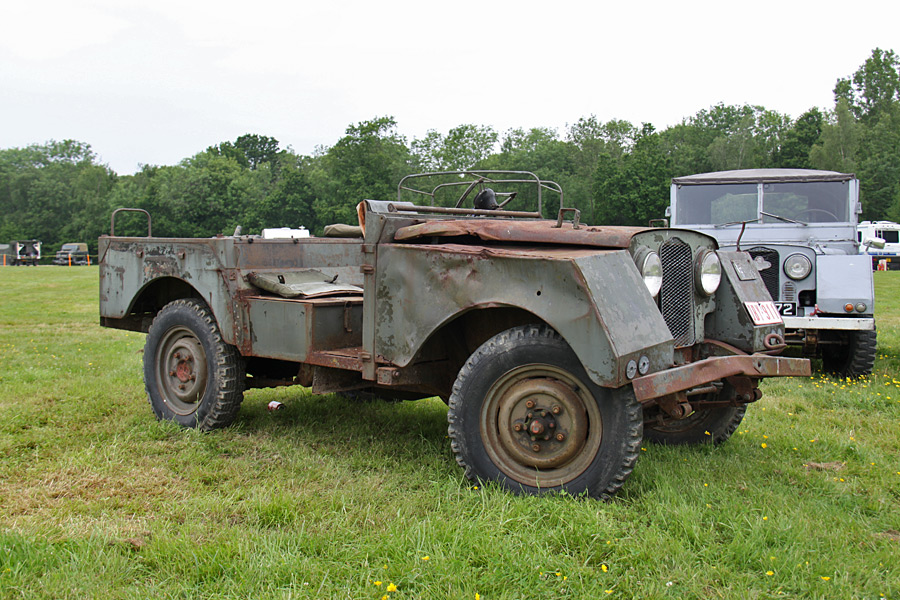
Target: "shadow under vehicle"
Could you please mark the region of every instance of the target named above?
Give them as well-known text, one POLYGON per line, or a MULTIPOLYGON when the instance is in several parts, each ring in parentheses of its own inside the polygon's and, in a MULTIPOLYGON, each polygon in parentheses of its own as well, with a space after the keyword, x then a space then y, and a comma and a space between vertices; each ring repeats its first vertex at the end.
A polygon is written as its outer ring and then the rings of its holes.
POLYGON ((723 249, 743 249, 749 253, 784 321, 787 342, 801 351, 804 356, 821 358, 825 369, 842 377, 870 375, 874 364, 876 349, 872 265, 869 256, 859 254, 860 242, 857 237, 857 216, 861 210, 859 202, 859 183, 854 175, 827 171, 791 169, 756 169, 706 173, 672 179, 670 214, 673 226, 693 229, 715 237, 723 249))
POLYGON ((564 208, 560 186, 523 172, 470 171, 410 176, 400 182, 397 200, 364 200, 357 205, 359 225, 339 228, 338 235, 359 237, 268 239, 250 234, 193 239, 152 238, 148 213, 148 237, 102 236, 99 241, 101 322, 103 326, 146 332, 143 380, 156 417, 203 429, 226 426, 235 419, 245 388, 302 384, 316 393, 356 392, 397 399, 440 397, 448 404, 449 435, 454 455, 469 478, 497 483, 519 494, 554 490, 604 497, 616 492, 634 468, 644 439, 665 443, 723 442, 734 432, 748 404, 759 399, 761 378, 810 374, 808 360, 775 356, 783 347, 783 323, 747 253, 718 250, 714 238, 691 230, 584 226, 577 210, 564 208), (560 196, 556 219, 541 218, 546 193, 560 196))

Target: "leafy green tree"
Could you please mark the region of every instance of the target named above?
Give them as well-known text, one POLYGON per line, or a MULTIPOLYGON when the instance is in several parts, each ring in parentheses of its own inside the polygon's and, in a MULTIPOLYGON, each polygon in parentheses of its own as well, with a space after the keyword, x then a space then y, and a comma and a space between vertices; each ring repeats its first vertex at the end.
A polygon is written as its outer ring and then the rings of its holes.
POLYGON ((396 186, 400 179, 412 171, 415 163, 414 158, 407 146, 405 138, 396 131, 397 124, 393 117, 382 117, 349 126, 344 137, 325 151, 310 171, 310 181, 316 196, 313 205, 321 223, 357 223, 355 207, 363 199, 389 200, 396 197, 396 186))
POLYGON ((595 177, 594 193, 597 210, 597 223, 605 225, 647 225, 649 220, 662 217, 669 200, 669 190, 672 173, 672 163, 661 135, 649 124, 644 124, 636 140, 634 150, 618 160, 605 152, 601 157, 595 177))
POLYGON ((806 112, 797 119, 789 130, 785 133, 783 142, 780 148, 776 150, 773 156, 773 166, 783 168, 811 169, 810 151, 820 139, 825 119, 819 109, 814 107, 806 112))
POLYGON ((424 139, 412 141, 412 152, 417 158, 421 167, 427 171, 457 171, 474 168, 490 156, 498 140, 498 134, 490 127, 467 124, 450 129, 446 137, 433 130, 429 130, 424 139))
POLYGON ((900 217, 900 208, 897 204, 897 199, 900 195, 900 106, 881 113, 874 122, 870 120, 869 126, 864 129, 860 142, 858 175, 860 179, 860 193, 864 219, 875 220, 900 217))
POLYGON ((0 239, 6 240, 28 238, 40 239, 45 245, 45 253, 51 252, 63 243, 71 241, 84 241, 94 246, 97 236, 105 231, 102 218, 106 212, 106 197, 116 182, 117 177, 108 167, 97 163, 97 158, 88 144, 71 140, 65 140, 0 151, 0 239))
POLYGON ((836 103, 841 99, 846 100, 851 111, 858 120, 876 120, 882 114, 890 111, 900 100, 900 60, 893 50, 884 51, 876 47, 865 62, 851 77, 839 79, 834 89, 836 103))
POLYGON ((811 148, 809 153, 810 163, 813 168, 848 173, 852 173, 856 171, 861 126, 857 123, 849 107, 849 103, 845 98, 840 98, 834 111, 825 116, 819 141, 811 148))

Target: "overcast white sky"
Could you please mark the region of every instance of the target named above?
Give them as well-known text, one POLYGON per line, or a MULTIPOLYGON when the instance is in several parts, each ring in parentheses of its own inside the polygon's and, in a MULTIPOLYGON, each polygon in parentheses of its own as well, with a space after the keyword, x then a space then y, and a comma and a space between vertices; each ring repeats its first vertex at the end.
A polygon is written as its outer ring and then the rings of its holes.
POLYGON ((831 109, 835 79, 852 74, 877 47, 900 51, 900 2, 895 0, 843 2, 794 0, 645 2, 458 0, 454 2, 327 0, 218 0, 2 0, 0 7, 0 149, 69 138, 89 143, 104 162, 120 174, 132 174, 140 164, 174 164, 210 146, 249 133, 271 136, 300 154, 311 154, 317 145, 333 145, 352 123, 392 114, 409 142, 432 128, 442 133, 459 124, 489 125, 501 132, 513 127, 549 126, 561 131, 582 116, 653 123, 660 130, 716 103, 760 105, 796 117, 812 106, 831 109))

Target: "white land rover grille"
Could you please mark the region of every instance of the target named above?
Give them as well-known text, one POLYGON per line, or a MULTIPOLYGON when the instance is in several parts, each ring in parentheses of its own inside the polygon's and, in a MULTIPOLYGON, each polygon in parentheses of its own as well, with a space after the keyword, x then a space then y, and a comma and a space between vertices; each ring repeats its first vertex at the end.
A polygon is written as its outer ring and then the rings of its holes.
POLYGON ((664 319, 678 347, 695 344, 694 309, 694 262, 690 246, 678 238, 673 238, 660 245, 659 254, 662 265, 662 286, 660 292, 660 309, 664 319))

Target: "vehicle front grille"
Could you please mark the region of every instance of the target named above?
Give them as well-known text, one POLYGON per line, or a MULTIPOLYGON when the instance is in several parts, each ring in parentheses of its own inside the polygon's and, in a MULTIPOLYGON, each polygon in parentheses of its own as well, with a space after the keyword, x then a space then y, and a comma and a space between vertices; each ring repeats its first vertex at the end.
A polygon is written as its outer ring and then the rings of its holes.
POLYGON ((795 289, 794 283, 790 281, 786 281, 782 288, 782 295, 781 299, 784 301, 788 301, 792 302, 796 300, 795 289))
POLYGON ((694 273, 691 247, 678 238, 672 238, 660 246, 659 254, 662 265, 663 282, 660 292, 660 310, 677 346, 689 346, 695 342, 694 312, 693 292, 694 288, 694 273))
POLYGON ((778 252, 772 249, 764 247, 755 247, 747 250, 751 257, 755 260, 760 257, 771 266, 759 271, 761 277, 773 300, 779 300, 780 266, 780 261, 778 252))

